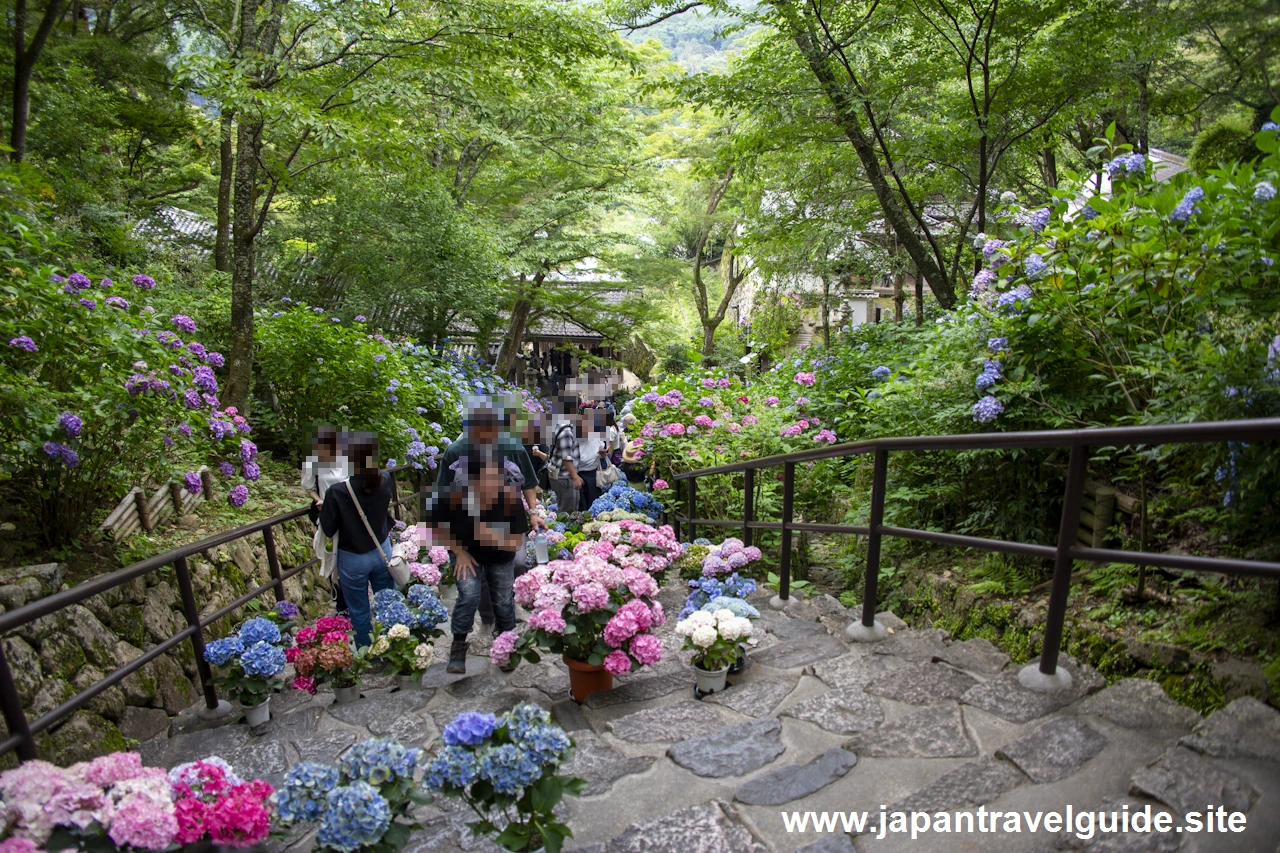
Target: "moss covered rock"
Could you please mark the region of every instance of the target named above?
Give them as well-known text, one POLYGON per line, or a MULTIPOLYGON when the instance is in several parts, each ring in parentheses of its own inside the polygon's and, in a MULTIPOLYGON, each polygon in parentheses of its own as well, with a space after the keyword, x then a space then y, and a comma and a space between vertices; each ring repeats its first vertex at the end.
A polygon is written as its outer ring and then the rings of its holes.
POLYGON ((70 716, 66 722, 51 733, 40 746, 42 757, 57 764, 64 766, 81 761, 85 761, 110 752, 128 749, 127 741, 113 723, 98 715, 81 709, 70 716))

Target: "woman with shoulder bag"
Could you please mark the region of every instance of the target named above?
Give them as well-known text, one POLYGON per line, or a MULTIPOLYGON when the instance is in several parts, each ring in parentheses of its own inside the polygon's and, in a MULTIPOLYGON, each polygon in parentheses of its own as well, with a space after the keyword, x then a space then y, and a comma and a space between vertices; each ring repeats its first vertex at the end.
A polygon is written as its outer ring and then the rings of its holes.
POLYGON ((349 608, 357 646, 369 646, 372 628, 369 595, 370 588, 375 592, 396 587, 390 568, 393 554, 389 536, 395 522, 389 512, 393 491, 392 474, 381 469, 377 438, 370 434, 358 434, 352 437, 349 451, 353 472, 345 487, 332 489, 324 502, 320 517, 321 528, 327 536, 338 535, 337 575, 349 608))

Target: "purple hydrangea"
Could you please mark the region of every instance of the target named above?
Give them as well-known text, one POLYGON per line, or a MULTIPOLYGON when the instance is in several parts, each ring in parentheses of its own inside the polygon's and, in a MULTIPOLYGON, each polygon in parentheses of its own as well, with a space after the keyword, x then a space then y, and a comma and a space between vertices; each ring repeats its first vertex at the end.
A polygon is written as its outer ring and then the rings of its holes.
POLYGON ((994 271, 987 269, 983 269, 976 274, 972 283, 970 291, 971 295, 975 297, 995 284, 997 277, 994 271))
POLYGON ((1084 221, 1091 221, 1099 216, 1099 212, 1090 205, 1086 204, 1081 209, 1081 214, 1084 221))
POLYGON ((185 371, 179 364, 171 364, 167 367, 170 373, 175 376, 185 376, 185 371))
POLYGON ((204 393, 206 394, 202 394, 202 398, 205 404, 206 405, 215 410, 221 407, 218 398, 212 394, 204 393))
POLYGON ((60 415, 59 422, 66 434, 70 438, 77 438, 81 433, 83 425, 82 419, 70 411, 65 411, 60 415))
POLYGON ((29 336, 22 335, 9 339, 9 346, 22 349, 28 352, 38 352, 38 347, 29 336))
POLYGON ((75 468, 80 464, 80 460, 76 451, 64 444, 50 441, 43 444, 43 450, 48 457, 59 459, 67 468, 75 468))
POLYGON ((1260 132, 1275 132, 1280 129, 1280 125, 1273 121, 1266 121, 1260 128, 1260 132))
POLYGON ((871 372, 871 376, 876 379, 882 379, 886 378, 890 375, 891 371, 887 366, 881 365, 876 368, 871 372))
POLYGON ((209 421, 210 432, 216 440, 221 440, 227 437, 235 434, 235 427, 233 423, 226 421, 214 419, 209 421))
POLYGON ((982 248, 982 253, 985 260, 990 261, 997 254, 999 250, 1005 246, 1005 241, 993 238, 985 241, 982 248))
POLYGON ((997 307, 1005 309, 1010 313, 1015 312, 1020 309, 1020 303, 1025 302, 1029 302, 1032 296, 1032 291, 1027 285, 1023 284, 1016 287, 1011 290, 1001 294, 997 301, 997 307))
POLYGON ((712 398, 707 397, 703 397, 698 400, 698 405, 704 407, 709 407, 714 406, 715 402, 712 398))
POLYGON ((1048 207, 1039 209, 1032 214, 1030 225, 1035 234, 1043 231, 1049 222, 1051 214, 1051 210, 1048 207))
POLYGON ((114 283, 112 279, 104 277, 99 283, 99 287, 105 289, 109 289, 113 287, 114 283))
POLYGON ((108 306, 123 310, 129 309, 129 304, 127 300, 122 297, 113 295, 106 298, 105 303, 108 306))
POLYGON ((201 493, 203 485, 200 475, 195 472, 188 471, 184 475, 184 484, 186 491, 193 495, 197 495, 201 493))
POLYGON ((172 438, 168 436, 163 436, 163 443, 166 448, 174 448, 175 444, 172 438))
POLYGON ((311 309, 315 313, 323 313, 324 309, 319 307, 315 307, 311 309))
POLYGON ((1004 352, 1008 346, 1008 339, 1005 337, 995 337, 988 340, 988 347, 992 352, 997 353, 1004 352))
POLYGON ((85 298, 78 299, 80 305, 91 311, 96 309, 97 305, 96 301, 85 298))
POLYGON ((468 711, 460 714, 444 727, 443 736, 444 741, 447 746, 456 746, 460 745, 475 746, 479 745, 494 732, 498 724, 495 715, 472 711, 468 711))
POLYGON ((260 468, 255 462, 245 460, 242 464, 242 472, 245 479, 251 481, 257 481, 260 477, 261 473, 260 468))
POLYGON ((973 407, 972 412, 974 421, 981 423, 991 423, 1005 410, 1000 401, 993 396, 988 395, 982 397, 973 407))
POLYGON ((91 287, 91 282, 89 278, 82 273, 77 272, 68 277, 67 283, 73 290, 73 292, 79 292, 91 287))
POLYGON ((285 296, 280 299, 281 303, 288 304, 292 304, 294 300, 289 297, 285 296))
POLYGON ((205 366, 199 366, 194 369, 193 376, 193 384, 202 391, 211 394, 218 392, 218 384, 211 367, 205 366))
POLYGON ((206 358, 207 352, 203 344, 193 341, 187 344, 188 351, 197 358, 202 359, 206 358))
POLYGON ((984 371, 977 376, 975 380, 975 389, 980 392, 984 391, 994 385, 998 379, 998 375, 984 371))
POLYGON ((201 408, 202 402, 199 392, 194 388, 187 388, 183 395, 183 402, 189 409, 196 410, 201 408))
POLYGON ((254 460, 258 452, 256 445, 251 441, 247 439, 241 439, 240 444, 240 456, 243 462, 249 462, 254 460))
POLYGON ((234 467, 230 462, 222 461, 219 466, 219 470, 222 476, 229 478, 234 476, 236 472, 234 467))
POLYGON ((233 508, 241 508, 247 501, 249 497, 249 491, 246 485, 240 484, 231 488, 228 494, 228 501, 233 508))
POLYGON ((196 325, 193 319, 187 315, 180 314, 172 316, 171 321, 174 326, 180 330, 187 333, 194 333, 196 330, 196 325))
POLYGON ((1205 192, 1201 187, 1195 186, 1188 190, 1182 199, 1169 215, 1170 219, 1174 221, 1188 221, 1192 215, 1199 213, 1198 203, 1204 198, 1205 192))
POLYGON ((1048 265, 1039 254, 1031 254, 1024 262, 1024 269, 1027 276, 1034 280, 1040 278, 1047 269, 1048 265))
POLYGON ((183 423, 178 426, 178 431, 188 438, 192 436, 192 429, 190 425, 186 423, 183 423))
POLYGON ((143 274, 133 276, 132 283, 137 287, 144 290, 149 290, 155 288, 156 284, 155 280, 150 276, 143 274))
POLYGON ((207 364, 217 368, 223 367, 225 364, 225 358, 220 352, 214 351, 209 351, 204 358, 207 364))
POLYGON ((367 318, 365 315, 359 314, 354 317, 354 322, 365 322, 367 318))
POLYGON ((1269 345, 1267 359, 1267 372, 1273 380, 1280 382, 1280 334, 1277 334, 1273 340, 1269 345))

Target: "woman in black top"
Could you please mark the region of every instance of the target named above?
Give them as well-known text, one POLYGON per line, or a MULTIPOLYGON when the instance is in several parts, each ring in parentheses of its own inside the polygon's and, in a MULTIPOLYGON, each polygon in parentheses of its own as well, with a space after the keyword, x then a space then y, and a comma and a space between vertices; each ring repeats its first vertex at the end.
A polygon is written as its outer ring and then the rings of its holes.
POLYGON ((427 507, 424 520, 432 529, 433 539, 451 550, 455 557, 454 573, 459 594, 450 620, 453 638, 447 672, 465 673, 467 641, 481 597, 482 581, 488 585, 495 615, 497 633, 513 630, 516 623, 513 591, 515 554, 530 526, 516 487, 504 485, 504 459, 490 447, 476 447, 468 457, 468 483, 447 486, 439 490, 427 507))
POLYGON ((345 597, 358 646, 369 645, 372 626, 369 598, 370 587, 376 592, 396 586, 387 566, 392 553, 389 535, 394 523, 389 511, 393 492, 392 474, 380 469, 380 459, 376 437, 369 434, 358 434, 352 437, 349 452, 353 473, 347 483, 328 492, 321 511, 320 525, 327 537, 340 532, 337 556, 337 574, 345 597), (377 539, 371 539, 356 503, 377 539))

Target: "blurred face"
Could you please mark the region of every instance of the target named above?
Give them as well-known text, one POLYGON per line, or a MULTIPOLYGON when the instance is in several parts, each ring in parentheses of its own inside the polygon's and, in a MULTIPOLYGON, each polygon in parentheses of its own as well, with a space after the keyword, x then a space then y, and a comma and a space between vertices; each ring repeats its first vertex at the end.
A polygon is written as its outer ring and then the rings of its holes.
POLYGON ((477 493, 486 503, 498 494, 503 485, 504 477, 504 469, 494 466, 486 466, 481 472, 476 481, 477 493))
POLYGON ((471 426, 470 431, 472 439, 475 443, 482 445, 490 445, 496 443, 500 430, 500 426, 496 419, 492 420, 491 419, 479 420, 471 426))

